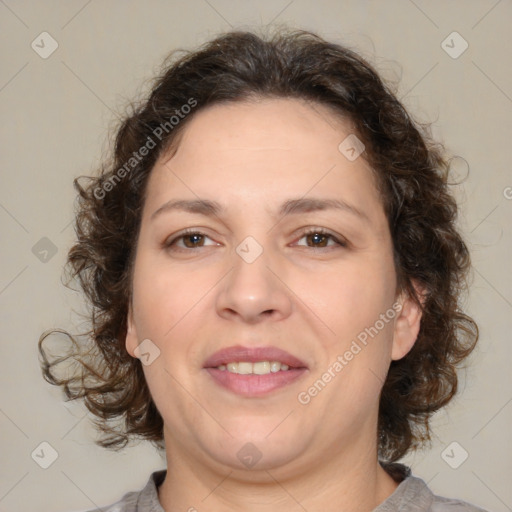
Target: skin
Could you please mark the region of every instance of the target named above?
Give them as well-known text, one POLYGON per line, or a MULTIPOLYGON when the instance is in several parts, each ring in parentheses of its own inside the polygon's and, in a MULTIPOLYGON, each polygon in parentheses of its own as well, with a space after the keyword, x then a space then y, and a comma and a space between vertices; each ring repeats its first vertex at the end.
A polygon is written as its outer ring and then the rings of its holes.
POLYGON ((144 371, 152 396, 163 418, 168 472, 158 496, 165 510, 233 511, 242 510, 253 512, 309 510, 371 511, 398 487, 378 463, 376 433, 380 392, 391 361, 403 357, 412 347, 419 331, 420 311, 412 300, 397 293, 391 236, 372 172, 361 156, 351 163, 337 148, 351 132, 350 123, 335 116, 326 107, 294 99, 267 99, 209 107, 196 113, 184 131, 175 154, 163 154, 150 174, 133 274, 133 299, 128 318, 127 349, 134 358, 141 340, 150 339, 161 353, 144 371), (309 369, 301 379, 264 397, 244 398, 218 386, 202 366, 216 350, 238 344, 249 346, 278 346, 306 362, 309 369), (376 322, 396 302, 402 310, 307 404, 298 403, 298 394, 308 389, 350 346, 359 333, 376 322), (363 218, 344 210, 329 209, 277 216, 283 201, 302 198, 341 199, 363 213, 363 218), (226 209, 215 217, 173 209, 151 216, 170 199, 214 199, 226 209), (251 235, 264 250, 254 262, 248 263, 235 252, 238 245, 251 235), (247 468, 236 455, 247 442, 256 446, 262 457, 254 467, 247 468), (306 228, 323 228, 347 245, 338 245, 334 239, 303 235, 306 228), (174 239, 190 227, 206 236, 174 239))

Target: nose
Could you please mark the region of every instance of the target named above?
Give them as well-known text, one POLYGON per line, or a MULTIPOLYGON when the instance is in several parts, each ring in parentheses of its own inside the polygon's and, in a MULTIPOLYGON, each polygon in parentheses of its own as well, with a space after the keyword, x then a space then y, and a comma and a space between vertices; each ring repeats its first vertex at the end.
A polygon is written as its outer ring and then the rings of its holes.
POLYGON ((292 310, 291 292, 287 289, 283 266, 277 267, 275 260, 273 264, 265 251, 252 262, 245 261, 238 253, 234 252, 233 261, 233 268, 222 282, 223 286, 219 291, 216 301, 217 312, 222 318, 253 324, 269 319, 273 321, 281 320, 289 316, 292 310))

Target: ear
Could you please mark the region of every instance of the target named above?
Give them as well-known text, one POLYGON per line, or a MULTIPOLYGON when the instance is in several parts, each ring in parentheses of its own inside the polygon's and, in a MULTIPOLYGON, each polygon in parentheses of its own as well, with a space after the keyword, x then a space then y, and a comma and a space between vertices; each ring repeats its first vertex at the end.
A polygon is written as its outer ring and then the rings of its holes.
POLYGON ((125 344, 127 352, 133 357, 136 358, 135 354, 135 350, 138 345, 138 337, 133 318, 133 311, 131 302, 130 300, 129 307, 127 318, 127 330, 125 344))
MULTIPOLYGON (((392 360, 398 360, 404 357, 413 347, 418 335, 420 328, 422 313, 421 308, 406 291, 400 297, 398 301, 400 305, 398 316, 395 322, 392 352, 392 360)), ((424 303, 425 291, 416 281, 412 283, 422 303, 424 303)))

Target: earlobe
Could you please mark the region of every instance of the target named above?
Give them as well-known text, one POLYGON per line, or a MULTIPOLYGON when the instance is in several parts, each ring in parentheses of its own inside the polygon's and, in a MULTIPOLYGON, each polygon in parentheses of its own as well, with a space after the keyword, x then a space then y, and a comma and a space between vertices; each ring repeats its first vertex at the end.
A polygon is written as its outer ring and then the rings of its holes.
MULTIPOLYGON (((421 322, 422 313, 421 306, 412 298, 408 295, 404 295, 401 301, 401 308, 395 323, 392 352, 391 356, 393 360, 399 360, 407 355, 414 345, 419 333, 421 322)), ((424 291, 417 283, 413 283, 419 297, 423 302, 424 291)))

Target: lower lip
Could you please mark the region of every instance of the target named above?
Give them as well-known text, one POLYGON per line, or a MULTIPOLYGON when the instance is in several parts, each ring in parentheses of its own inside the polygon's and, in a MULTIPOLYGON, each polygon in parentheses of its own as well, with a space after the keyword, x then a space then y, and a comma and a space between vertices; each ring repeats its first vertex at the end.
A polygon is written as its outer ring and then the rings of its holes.
POLYGON ((300 378, 307 370, 306 368, 295 368, 284 371, 280 371, 263 375, 248 374, 248 375, 232 373, 226 370, 220 370, 216 368, 205 368, 213 378, 216 383, 229 390, 237 394, 247 397, 256 397, 268 394, 278 389, 285 387, 300 378))

